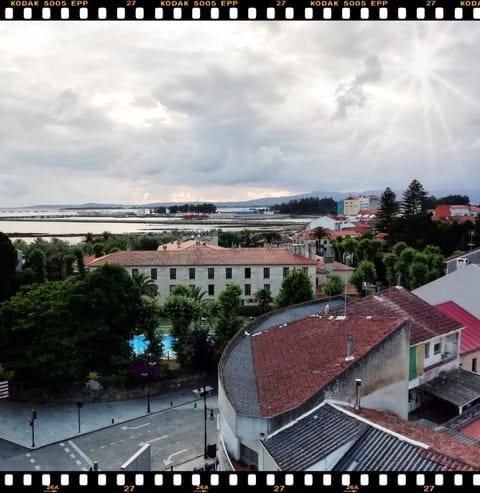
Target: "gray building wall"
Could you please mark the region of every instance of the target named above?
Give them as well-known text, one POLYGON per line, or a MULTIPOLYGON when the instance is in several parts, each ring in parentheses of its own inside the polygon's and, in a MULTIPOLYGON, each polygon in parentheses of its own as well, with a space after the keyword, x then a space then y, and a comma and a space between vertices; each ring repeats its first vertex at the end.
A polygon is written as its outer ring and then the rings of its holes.
POLYGON ((480 266, 472 264, 465 267, 433 281, 412 291, 416 295, 431 305, 436 305, 451 300, 480 320, 479 285, 480 287, 480 266))

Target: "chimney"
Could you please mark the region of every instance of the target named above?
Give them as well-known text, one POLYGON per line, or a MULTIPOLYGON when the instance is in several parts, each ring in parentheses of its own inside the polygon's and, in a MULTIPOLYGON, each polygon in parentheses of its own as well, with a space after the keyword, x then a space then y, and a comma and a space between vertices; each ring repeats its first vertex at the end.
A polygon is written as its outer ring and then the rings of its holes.
POLYGON ((354 357, 352 353, 353 351, 353 336, 349 334, 348 336, 347 334, 347 354, 345 358, 345 361, 350 361, 354 359, 354 357))
POLYGON ((360 387, 362 383, 362 380, 358 378, 356 380, 355 378, 356 388, 356 396, 354 409, 357 411, 360 409, 360 387))

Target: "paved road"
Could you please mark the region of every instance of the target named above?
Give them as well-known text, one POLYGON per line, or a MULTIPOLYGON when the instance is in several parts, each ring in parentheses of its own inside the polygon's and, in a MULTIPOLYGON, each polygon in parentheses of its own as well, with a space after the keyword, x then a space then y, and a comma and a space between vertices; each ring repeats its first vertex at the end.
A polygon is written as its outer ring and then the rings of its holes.
MULTIPOLYGON (((145 443, 150 443, 152 470, 191 470, 204 464, 203 454, 204 440, 204 400, 195 400, 195 395, 191 390, 151 398, 151 413, 146 413, 145 399, 138 400, 90 404, 81 409, 81 431, 97 430, 78 435, 78 417, 76 412, 72 415, 72 406, 38 407, 37 414, 35 448, 31 448, 31 429, 25 417, 32 413, 29 405, 0 401, 0 435, 5 432, 6 436, 0 436, 0 470, 89 470, 95 460, 101 470, 120 470, 120 466, 145 443), (112 414, 116 422, 112 426, 112 414), (11 441, 1 440, 8 437, 11 441)), ((207 419, 207 431, 208 443, 216 443, 217 438, 216 419, 212 420, 207 419)), ((207 405, 217 416, 218 408, 216 395, 207 399, 207 405)))

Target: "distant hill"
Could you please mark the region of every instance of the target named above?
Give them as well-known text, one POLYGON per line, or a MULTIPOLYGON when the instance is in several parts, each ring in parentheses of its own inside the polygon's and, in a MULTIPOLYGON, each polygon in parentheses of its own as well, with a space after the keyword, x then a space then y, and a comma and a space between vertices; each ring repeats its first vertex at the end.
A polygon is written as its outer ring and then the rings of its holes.
MULTIPOLYGON (((331 198, 337 201, 352 195, 356 196, 363 195, 381 195, 384 190, 366 190, 368 191, 354 192, 313 191, 311 192, 288 196, 270 197, 261 198, 245 201, 214 202, 218 208, 237 207, 267 207, 293 200, 298 200, 309 197, 320 198, 331 198)), ((157 202, 142 204, 108 204, 103 203, 67 204, 45 204, 18 208, 21 209, 100 209, 143 208, 166 207, 187 203, 186 202, 157 202)), ((471 202, 476 203, 480 203, 480 190, 469 191, 461 190, 454 191, 450 190, 428 190, 428 193, 437 197, 446 196, 450 194, 464 194, 470 197, 471 202)), ((399 200, 402 196, 403 190, 394 190, 399 200)), ((193 204, 198 204, 206 202, 206 201, 189 202, 193 204)))

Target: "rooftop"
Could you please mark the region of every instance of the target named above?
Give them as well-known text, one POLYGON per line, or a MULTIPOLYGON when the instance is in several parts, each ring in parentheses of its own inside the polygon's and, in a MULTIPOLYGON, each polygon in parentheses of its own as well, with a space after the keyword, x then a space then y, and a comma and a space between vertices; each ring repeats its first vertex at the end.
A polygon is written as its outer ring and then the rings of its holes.
POLYGON ((244 248, 224 249, 200 243, 182 248, 175 248, 156 251, 124 251, 112 253, 96 259, 89 263, 89 267, 95 267, 115 263, 125 266, 137 267, 144 266, 184 266, 217 265, 221 266, 238 265, 316 265, 316 262, 302 256, 294 254, 283 248, 244 248))
POLYGON ((403 287, 398 286, 383 291, 377 294, 364 297, 352 302, 347 305, 347 315, 352 316, 400 317, 408 318, 411 320, 410 331, 410 344, 415 345, 441 335, 456 331, 461 329, 464 326, 443 313, 403 287))
POLYGON ((207 247, 213 250, 222 250, 226 249, 217 245, 210 244, 203 241, 199 241, 195 239, 192 239, 181 242, 179 241, 174 241, 167 243, 162 244, 158 246, 157 251, 174 251, 183 250, 194 247, 197 243, 207 247))
POLYGON ((334 470, 348 471, 352 470, 367 471, 408 471, 477 470, 480 463, 477 446, 466 444, 433 429, 402 420, 393 414, 361 408, 359 412, 353 412, 352 408, 331 403, 327 401, 299 419, 287 425, 264 440, 265 446, 282 470, 305 470, 318 464, 332 453, 336 453, 335 463, 330 466, 334 470))
POLYGON ((475 317, 454 302, 448 301, 437 305, 435 307, 466 327, 462 332, 461 341, 461 353, 462 355, 470 352, 480 350, 480 320, 475 317))
POLYGON ((318 315, 272 328, 252 337, 252 347, 261 416, 271 417, 296 408, 317 393, 338 376, 348 367, 361 358, 402 325, 406 319, 399 317, 394 318, 376 317, 339 317, 318 315), (346 361, 347 335, 353 335, 353 350, 354 360, 346 361), (328 339, 329 350, 325 352, 325 343, 328 339))
POLYGON ((344 304, 343 297, 336 297, 329 300, 325 299, 309 302, 269 313, 252 321, 244 330, 239 331, 230 342, 224 352, 219 364, 219 377, 229 400, 239 415, 260 417, 260 408, 252 349, 252 335, 267 330, 272 327, 302 319, 318 313, 322 313, 327 305, 331 310, 344 304))

